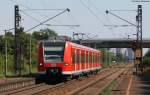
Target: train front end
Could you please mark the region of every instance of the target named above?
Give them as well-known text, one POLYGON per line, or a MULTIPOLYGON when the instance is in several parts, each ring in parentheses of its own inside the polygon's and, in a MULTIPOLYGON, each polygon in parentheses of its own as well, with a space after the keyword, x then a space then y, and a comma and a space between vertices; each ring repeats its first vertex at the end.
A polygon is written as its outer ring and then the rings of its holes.
POLYGON ((39 58, 38 72, 43 74, 47 74, 45 75, 49 77, 53 77, 60 78, 62 75, 62 69, 63 65, 64 61, 63 63, 64 58, 64 54, 65 42, 50 42, 46 41, 48 42, 44 41, 46 42, 41 42, 39 45, 39 50, 38 55, 39 53, 39 57, 38 60, 39 58))

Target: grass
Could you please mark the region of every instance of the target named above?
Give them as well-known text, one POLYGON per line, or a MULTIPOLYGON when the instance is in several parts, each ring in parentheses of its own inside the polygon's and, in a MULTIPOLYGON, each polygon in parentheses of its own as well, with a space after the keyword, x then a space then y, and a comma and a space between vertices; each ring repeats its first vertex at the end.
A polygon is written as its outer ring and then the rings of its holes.
POLYGON ((99 94, 100 95, 109 95, 111 92, 113 88, 114 87, 115 87, 117 82, 118 81, 114 80, 99 94))
MULTIPOLYGON (((14 73, 14 61, 13 63, 14 59, 14 56, 9 54, 8 54, 7 58, 8 56, 7 61, 7 76, 15 76, 14 73)), ((29 74, 29 64, 26 63, 29 63, 28 60, 24 59, 22 63, 21 61, 21 73, 22 75, 26 75, 29 74)), ((0 55, 0 77, 4 77, 6 75, 4 74, 5 68, 5 55, 1 54, 0 55)), ((36 66, 37 62, 35 60, 33 64, 31 64, 31 73, 36 73, 37 71, 37 64, 36 66)))

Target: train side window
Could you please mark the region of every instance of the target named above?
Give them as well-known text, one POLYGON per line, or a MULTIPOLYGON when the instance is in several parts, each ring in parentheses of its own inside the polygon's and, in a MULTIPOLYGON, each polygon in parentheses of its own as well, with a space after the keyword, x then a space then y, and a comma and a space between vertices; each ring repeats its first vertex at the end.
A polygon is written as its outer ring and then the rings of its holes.
POLYGON ((80 50, 77 50, 77 63, 78 63, 82 62, 79 60, 81 60, 80 55, 80 50))
POLYGON ((100 56, 98 54, 98 61, 100 64, 100 56))
POLYGON ((86 53, 86 63, 88 63, 88 53, 86 53))
POLYGON ((91 61, 91 56, 89 52, 89 64, 91 61))
POLYGON ((81 62, 80 61, 80 57, 78 53, 77 54, 77 63, 81 62))
POLYGON ((82 60, 83 62, 82 63, 86 62, 84 61, 85 59, 85 57, 84 54, 82 60))
POLYGON ((94 64, 95 62, 95 52, 94 54, 94 64))
POLYGON ((92 53, 90 53, 90 63, 92 63, 92 53))
POLYGON ((77 64, 79 59, 78 58, 78 54, 76 52, 76 62, 77 64))
POLYGON ((81 49, 80 52, 80 63, 82 63, 83 57, 81 49))
POLYGON ((100 54, 99 56, 100 60, 99 62, 101 63, 102 62, 102 58, 100 54))
POLYGON ((93 53, 91 53, 91 62, 93 65, 93 53))
POLYGON ((82 53, 81 58, 81 63, 84 63, 84 55, 82 53))
POLYGON ((96 63, 96 54, 94 54, 94 63, 96 63))
POLYGON ((81 62, 84 63, 85 63, 85 52, 83 50, 81 53, 81 62))
POLYGON ((97 54, 97 64, 98 62, 99 64, 98 59, 99 58, 97 54))
POLYGON ((90 63, 90 53, 88 51, 88 63, 90 63))
POLYGON ((75 65, 77 62, 77 56, 76 49, 74 50, 75 54, 75 65))
POLYGON ((97 63, 97 54, 95 54, 95 63, 97 63))
POLYGON ((83 60, 84 58, 84 63, 86 63, 86 54, 84 52, 84 57, 83 60))
POLYGON ((94 54, 93 57, 93 63, 95 63, 95 53, 92 54, 94 54))
POLYGON ((100 55, 98 55, 98 63, 100 63, 100 55))
POLYGON ((75 51, 76 50, 72 49, 72 62, 74 65, 75 61, 75 51))
POLYGON ((95 63, 95 53, 93 53, 93 63, 95 63))
POLYGON ((81 63, 81 56, 82 58, 81 53, 81 49, 79 52, 79 63, 81 63))
POLYGON ((94 53, 92 53, 92 65, 94 62, 94 53))
POLYGON ((72 57, 72 62, 74 65, 75 61, 75 54, 73 52, 72 57))

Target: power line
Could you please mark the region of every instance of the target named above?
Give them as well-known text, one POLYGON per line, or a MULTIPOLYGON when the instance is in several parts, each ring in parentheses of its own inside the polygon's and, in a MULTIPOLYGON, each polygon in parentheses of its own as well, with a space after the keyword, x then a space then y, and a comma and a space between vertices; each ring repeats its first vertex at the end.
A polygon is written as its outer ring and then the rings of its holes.
POLYGON ((23 9, 19 11, 61 11, 65 9, 33 9, 29 8, 31 9, 23 9))
MULTIPOLYGON (((41 21, 40 21, 34 17, 24 12, 24 10, 31 10, 33 9, 25 5, 19 3, 19 2, 12 0, 9 1, 13 1, 11 2, 15 3, 27 9, 21 10, 21 12, 25 13, 23 14, 31 18, 35 21, 39 23, 41 23, 41 21)), ((39 15, 43 18, 47 19, 48 18, 49 18, 47 15, 46 18, 45 17, 45 16, 44 16, 39 13, 36 12, 38 11, 31 11, 39 15)), ((73 27, 69 26, 70 29, 74 29, 72 30, 79 31, 77 30, 73 27)), ((53 21, 58 22, 58 21, 53 20, 53 21)), ((60 20, 59 23, 61 23, 60 20)), ((29 30, 30 29, 26 30, 29 31, 29 30)))
MULTIPOLYGON (((80 25, 77 19, 76 19, 74 15, 73 16, 71 12, 67 15, 69 15, 69 17, 72 21, 72 22, 76 23, 80 25)), ((80 30, 80 31, 76 29, 74 28, 76 27, 69 27, 69 28, 74 30, 75 33, 75 31, 79 33, 80 33, 81 30, 83 33, 84 30, 80 27, 79 26, 80 30)))
MULTIPOLYGON (((88 9, 89 12, 97 19, 99 24, 104 25, 104 23, 93 11, 93 10, 88 7, 82 0, 80 0, 81 4, 87 9, 88 9)), ((101 29, 100 26, 99 28, 101 29)))
POLYGON ((104 25, 103 21, 90 9, 82 0, 80 0, 81 4, 88 9, 89 12, 94 16, 96 16, 94 17, 100 21, 98 22, 102 22, 99 24, 103 24, 104 25))
POLYGON ((15 3, 25 8, 30 9, 31 9, 31 8, 25 5, 21 4, 18 2, 14 0, 9 0, 12 1, 14 3, 15 3))
POLYGON ((132 26, 134 25, 103 25, 106 27, 127 27, 132 26))
POLYGON ((39 23, 41 23, 41 21, 40 21, 34 17, 30 15, 23 11, 21 11, 23 14, 31 18, 35 21, 39 23))
POLYGON ((131 12, 135 11, 136 12, 138 10, 108 10, 111 11, 116 11, 123 12, 123 11, 126 12, 124 11, 129 12, 131 11, 131 12))
MULTIPOLYGON (((91 3, 90 4, 94 5, 92 6, 95 7, 96 10, 100 12, 98 8, 89 0, 87 1, 91 3)), ((107 27, 108 30, 111 31, 113 36, 116 37, 115 33, 112 31, 113 30, 107 27)), ((107 20, 111 23, 109 19, 110 18, 105 19, 107 20)), ((105 25, 104 21, 103 23, 102 21, 103 25, 105 25)))
POLYGON ((111 12, 107 10, 106 9, 106 14, 108 14, 108 13, 124 21, 136 27, 138 26, 133 23, 129 22, 129 21, 122 18, 111 12))
MULTIPOLYGON (((27 9, 25 10, 31 10, 33 9, 27 6, 28 5, 21 4, 18 2, 13 0, 9 0, 13 2, 13 3, 17 3, 16 4, 25 8, 27 9)), ((46 16, 46 18, 42 15, 39 13, 36 12, 38 11, 31 11, 37 14, 43 18, 47 19, 48 18, 50 17, 46 16)))
POLYGON ((26 32, 30 31, 35 28, 47 22, 60 15, 66 12, 67 10, 69 13, 70 10, 68 8, 63 11, 52 17, 47 19, 48 20, 46 20, 35 26, 27 30, 26 32))
POLYGON ((51 26, 68 26, 75 27, 79 27, 81 25, 56 25, 50 24, 46 24, 44 25, 51 26))

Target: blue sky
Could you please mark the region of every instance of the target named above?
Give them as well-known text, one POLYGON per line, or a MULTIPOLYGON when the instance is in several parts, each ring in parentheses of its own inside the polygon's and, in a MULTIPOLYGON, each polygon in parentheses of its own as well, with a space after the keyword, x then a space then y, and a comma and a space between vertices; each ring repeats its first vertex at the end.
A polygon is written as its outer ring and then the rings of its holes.
MULTIPOLYGON (((12 28, 14 25, 14 5, 19 4, 19 5, 21 12, 22 20, 21 25, 27 30, 32 27, 40 23, 36 21, 31 18, 31 17, 25 15, 27 14, 33 17, 39 21, 41 22, 47 19, 48 18, 52 17, 62 11, 58 10, 60 11, 25 11, 25 9, 64 9, 69 8, 71 12, 67 12, 48 22, 46 23, 48 24, 63 25, 80 25, 80 27, 60 27, 52 26, 50 27, 43 25, 39 27, 34 29, 33 31, 45 28, 50 28, 56 31, 58 34, 63 35, 71 36, 72 37, 73 32, 81 32, 86 34, 86 35, 85 39, 87 36, 94 39, 95 38, 127 38, 127 35, 130 35, 131 38, 135 38, 134 34, 136 33, 136 30, 134 26, 126 27, 116 27, 118 28, 110 27, 106 27, 103 25, 125 25, 129 24, 123 21, 122 21, 115 17, 111 15, 106 15, 105 11, 108 9, 109 10, 136 10, 139 3, 138 3, 132 2, 132 0, 1 0, 0 3, 0 9, 1 13, 0 18, 0 30, 2 31, 0 34, 4 34, 2 30, 12 28)), ((150 11, 149 13, 150 6, 150 2, 148 3, 140 3, 141 4, 143 5, 143 38, 150 38, 149 26, 150 24, 150 11)), ((112 12, 121 17, 133 23, 135 23, 135 17, 137 13, 134 11, 112 11, 112 12)))

